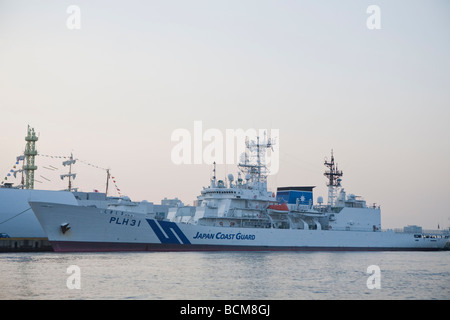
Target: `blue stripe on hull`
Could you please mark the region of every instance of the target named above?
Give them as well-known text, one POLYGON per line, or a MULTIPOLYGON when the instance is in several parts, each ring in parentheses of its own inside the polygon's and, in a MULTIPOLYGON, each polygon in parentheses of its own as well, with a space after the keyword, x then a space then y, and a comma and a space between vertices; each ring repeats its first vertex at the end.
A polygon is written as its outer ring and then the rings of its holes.
POLYGON ((172 222, 166 221, 157 221, 153 219, 146 219, 152 229, 160 241, 164 244, 181 244, 177 237, 178 236, 182 243, 186 244, 190 244, 190 242, 184 234, 180 229, 177 224, 172 222), (163 230, 164 232, 166 235, 163 234, 163 230))

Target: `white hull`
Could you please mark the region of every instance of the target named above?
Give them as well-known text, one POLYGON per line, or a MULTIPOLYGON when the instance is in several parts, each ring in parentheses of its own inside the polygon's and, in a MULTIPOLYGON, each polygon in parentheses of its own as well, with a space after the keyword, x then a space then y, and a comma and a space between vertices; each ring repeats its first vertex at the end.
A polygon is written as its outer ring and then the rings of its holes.
POLYGON ((29 201, 51 201, 57 203, 71 204, 75 205, 78 203, 72 193, 64 191, 36 190, 4 188, 0 188, 0 233, 5 233, 11 237, 24 237, 35 238, 46 237, 45 233, 32 211, 29 205, 29 201))
POLYGON ((105 208, 111 203, 117 203, 116 198, 108 199, 105 194, 99 193, 70 192, 66 191, 40 190, 28 189, 4 188, 0 188, 0 233, 4 233, 11 237, 18 238, 45 238, 46 234, 30 207, 29 201, 41 201, 84 206, 94 206, 105 208))
POLYGON ((436 250, 449 249, 450 241, 447 236, 427 237, 419 238, 412 233, 398 233, 391 231, 384 232, 378 231, 343 231, 265 228, 250 228, 209 226, 154 220, 143 214, 43 202, 29 202, 32 208, 52 244, 55 251, 184 251, 273 250, 299 251, 318 250, 436 250), (67 225, 70 229, 63 231, 61 225, 67 225))

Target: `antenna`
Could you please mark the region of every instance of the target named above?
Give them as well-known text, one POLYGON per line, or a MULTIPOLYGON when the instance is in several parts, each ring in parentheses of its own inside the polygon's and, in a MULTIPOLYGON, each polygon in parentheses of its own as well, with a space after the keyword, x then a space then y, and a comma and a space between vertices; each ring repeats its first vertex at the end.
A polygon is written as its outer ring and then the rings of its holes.
POLYGON ((60 176, 62 180, 67 177, 69 179, 68 184, 68 191, 71 191, 72 189, 72 178, 75 179, 76 177, 76 173, 72 173, 71 171, 72 167, 72 164, 75 164, 77 160, 78 159, 73 159, 73 155, 71 152, 70 160, 65 161, 64 160, 62 164, 65 166, 69 165, 69 173, 67 174, 60 175, 60 176))
POLYGON ((216 163, 214 160, 213 165, 213 176, 211 180, 211 187, 214 188, 216 187, 216 163))
POLYGON ((107 197, 108 192, 108 188, 110 175, 110 169, 106 169, 107 175, 106 185, 105 196, 107 197))
POLYGON ((246 137, 246 147, 249 151, 249 155, 247 158, 247 153, 245 153, 238 165, 241 171, 249 177, 248 180, 256 184, 253 186, 259 188, 264 188, 267 180, 268 170, 265 160, 266 149, 272 148, 273 143, 265 138, 261 142, 259 136, 257 136, 256 141, 252 140, 250 141, 246 137))
POLYGON ((343 172, 338 170, 337 164, 335 164, 333 152, 333 150, 331 150, 331 159, 329 163, 325 158, 324 165, 329 169, 324 174, 328 179, 327 186, 329 187, 328 196, 328 205, 333 207, 336 197, 337 188, 341 187, 341 177, 343 176, 343 172))

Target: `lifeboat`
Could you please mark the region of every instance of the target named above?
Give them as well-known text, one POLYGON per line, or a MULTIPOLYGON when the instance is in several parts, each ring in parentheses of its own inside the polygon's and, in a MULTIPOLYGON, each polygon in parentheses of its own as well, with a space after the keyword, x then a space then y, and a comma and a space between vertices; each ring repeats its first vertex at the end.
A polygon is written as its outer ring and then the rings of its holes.
POLYGON ((283 213, 287 214, 289 211, 289 209, 286 203, 282 203, 282 204, 269 205, 267 209, 269 212, 270 213, 283 213))

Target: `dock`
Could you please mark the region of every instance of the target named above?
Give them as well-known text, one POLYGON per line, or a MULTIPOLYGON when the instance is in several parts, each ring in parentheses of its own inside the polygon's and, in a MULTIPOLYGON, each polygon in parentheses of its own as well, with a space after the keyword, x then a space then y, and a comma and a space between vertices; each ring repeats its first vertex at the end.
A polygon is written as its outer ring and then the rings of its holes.
POLYGON ((54 251, 50 243, 47 238, 0 238, 0 253, 3 252, 50 252, 54 251))

